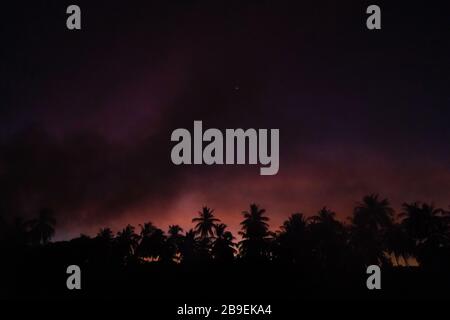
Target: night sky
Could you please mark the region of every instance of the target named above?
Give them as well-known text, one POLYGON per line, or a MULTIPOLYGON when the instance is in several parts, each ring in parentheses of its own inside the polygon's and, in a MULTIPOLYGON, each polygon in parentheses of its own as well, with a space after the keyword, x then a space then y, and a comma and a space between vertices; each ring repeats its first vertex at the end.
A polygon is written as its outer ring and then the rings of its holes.
POLYGON ((102 226, 119 227, 151 221, 162 228, 177 223, 187 228, 203 204, 213 208, 218 216, 236 232, 242 213, 253 201, 266 208, 273 228, 277 228, 288 215, 299 211, 311 216, 325 204, 344 219, 358 200, 367 193, 378 193, 390 199, 396 210, 406 201, 428 201, 445 208, 450 204, 450 29, 449 8, 437 1, 424 7, 423 2, 405 1, 376 2, 382 9, 382 30, 370 31, 366 29, 366 1, 241 1, 55 1, 2 3, 0 70, 0 214, 7 217, 18 215, 32 216, 42 207, 54 208, 57 219, 57 238, 68 238, 82 233, 93 234, 102 226), (193 120, 202 120, 204 128, 280 128, 280 170, 276 176, 259 176, 259 165, 203 166, 175 166, 170 162, 171 132, 178 128, 193 129, 193 120), (80 5, 82 13, 82 31, 66 30, 66 9, 69 4, 80 5))

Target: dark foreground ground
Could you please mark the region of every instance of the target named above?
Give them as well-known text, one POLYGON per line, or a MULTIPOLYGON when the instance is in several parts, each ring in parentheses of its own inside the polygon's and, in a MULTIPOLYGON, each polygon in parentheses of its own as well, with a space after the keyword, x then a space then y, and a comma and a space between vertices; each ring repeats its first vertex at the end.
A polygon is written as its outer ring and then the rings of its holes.
POLYGON ((7 268, 3 263, 1 294, 2 298, 25 299, 80 299, 84 298, 105 299, 112 298, 166 300, 190 302, 208 302, 221 303, 232 300, 245 301, 266 301, 319 299, 450 299, 450 274, 442 270, 424 270, 416 267, 382 268, 381 290, 368 290, 366 286, 367 275, 364 270, 349 271, 308 269, 301 266, 289 266, 271 263, 246 263, 237 261, 227 266, 210 264, 191 266, 161 264, 157 263, 131 264, 126 267, 80 265, 82 276, 82 290, 68 290, 66 284, 68 263, 61 261, 51 263, 47 260, 28 260, 7 268))

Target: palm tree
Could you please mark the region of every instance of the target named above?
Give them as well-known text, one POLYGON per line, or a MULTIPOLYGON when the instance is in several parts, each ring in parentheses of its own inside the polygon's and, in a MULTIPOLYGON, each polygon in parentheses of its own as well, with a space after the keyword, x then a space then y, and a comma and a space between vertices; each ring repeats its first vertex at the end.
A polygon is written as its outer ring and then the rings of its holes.
POLYGON ((223 223, 218 224, 214 225, 215 232, 216 236, 216 238, 221 238, 225 235, 223 234, 227 231, 225 231, 227 227, 227 225, 223 223))
POLYGON ((412 251, 421 264, 435 264, 435 260, 439 265, 439 260, 443 250, 448 250, 450 247, 450 216, 448 212, 431 204, 415 202, 410 204, 403 204, 404 211, 399 215, 404 218, 401 223, 407 234, 412 241, 412 251))
POLYGON ((139 243, 140 236, 135 233, 135 227, 129 224, 125 228, 118 232, 117 235, 116 240, 121 257, 121 258, 126 264, 135 253, 137 247, 139 243))
POLYGON ((214 226, 216 222, 220 222, 220 220, 214 217, 214 213, 213 215, 214 210, 204 206, 200 212, 199 210, 199 217, 194 218, 193 217, 192 222, 197 222, 197 223, 194 228, 194 229, 198 235, 199 234, 201 239, 207 239, 209 235, 209 237, 213 238, 214 236, 214 226))
POLYGON ((402 224, 410 237, 415 240, 417 245, 429 240, 446 241, 448 240, 448 214, 443 209, 434 207, 434 205, 425 203, 414 202, 410 204, 404 203, 403 205, 404 211, 399 215, 403 217, 402 224))
POLYGON ((278 260, 296 264, 302 261, 304 262, 308 260, 307 255, 308 251, 307 246, 307 221, 302 213, 294 213, 284 222, 276 236, 276 239, 273 250, 275 255, 278 260))
POLYGON ((111 229, 109 228, 104 228, 100 229, 96 237, 98 239, 100 239, 105 242, 112 242, 114 235, 111 229))
POLYGON ((47 244, 54 235, 55 231, 56 219, 55 221, 53 210, 45 208, 40 211, 37 219, 34 219, 29 222, 30 228, 30 232, 31 238, 33 243, 39 245, 43 245, 47 244))
POLYGON ((234 237, 230 231, 226 231, 227 226, 222 223, 215 225, 215 229, 216 237, 214 243, 212 247, 212 255, 215 260, 223 263, 227 263, 233 261, 236 251, 234 247, 237 245, 233 241, 234 237))
POLYGON ((181 259, 183 263, 189 264, 194 263, 196 259, 198 254, 198 241, 196 236, 196 232, 194 230, 190 229, 190 230, 186 232, 185 236, 182 239, 180 245, 180 249, 181 259))
POLYGON ((115 237, 114 239, 114 234, 110 228, 101 228, 95 238, 91 243, 92 249, 95 253, 93 258, 98 264, 102 266, 109 265, 113 256, 114 243, 115 237))
POLYGON ((166 257, 165 253, 166 237, 164 234, 163 230, 156 227, 150 222, 140 225, 141 229, 141 241, 137 249, 137 252, 140 257, 151 258, 157 260, 162 259, 162 256, 166 257))
POLYGON ((263 258, 268 257, 269 253, 268 251, 270 238, 269 227, 268 222, 269 218, 265 216, 264 217, 265 209, 261 209, 255 204, 250 204, 250 211, 243 211, 244 220, 241 223, 241 231, 238 233, 242 236, 243 240, 239 243, 241 256, 242 256, 251 260, 257 260, 263 258))
POLYGON ((309 217, 309 221, 314 224, 318 224, 336 227, 339 226, 340 228, 340 223, 336 219, 336 213, 326 207, 323 207, 316 215, 309 217))
POLYGON ((183 237, 181 233, 184 230, 178 225, 169 225, 169 227, 168 232, 169 236, 166 241, 166 250, 167 254, 171 256, 173 261, 178 262, 180 262, 180 248, 182 241, 183 237))
POLYGON ((389 262, 385 255, 386 248, 385 239, 386 233, 393 223, 393 215, 394 211, 390 206, 388 199, 379 199, 378 194, 373 194, 364 197, 362 203, 359 203, 354 210, 351 220, 351 234, 350 243, 356 255, 362 258, 365 265, 376 264, 388 264, 389 262))
POLYGON ((382 230, 392 225, 393 221, 393 216, 394 210, 390 206, 388 199, 379 199, 379 194, 372 194, 364 197, 362 203, 359 203, 356 207, 352 219, 352 223, 357 226, 361 226, 367 228, 378 231, 378 230, 382 230))
POLYGON ((397 266, 401 265, 400 264, 399 260, 401 257, 404 261, 405 265, 408 265, 408 259, 412 254, 414 246, 403 225, 399 223, 395 223, 387 230, 385 239, 387 251, 393 256, 397 266))
POLYGON ((312 252, 316 261, 321 267, 328 268, 332 268, 345 267, 348 263, 348 257, 349 255, 347 243, 347 234, 345 226, 341 222, 336 219, 336 213, 324 207, 316 214, 308 219, 310 223, 308 227, 309 235, 309 241, 311 242, 312 252))
POLYGON ((289 217, 287 221, 285 221, 281 227, 282 231, 286 233, 297 234, 304 233, 306 228, 307 223, 306 219, 302 213, 294 213, 289 217))
POLYGON ((183 229, 178 225, 169 225, 168 233, 171 238, 179 238, 181 236, 181 232, 183 232, 183 229))
POLYGON ((141 229, 140 234, 141 238, 147 237, 148 236, 155 232, 158 229, 150 222, 148 222, 143 224, 139 224, 139 226, 141 229))

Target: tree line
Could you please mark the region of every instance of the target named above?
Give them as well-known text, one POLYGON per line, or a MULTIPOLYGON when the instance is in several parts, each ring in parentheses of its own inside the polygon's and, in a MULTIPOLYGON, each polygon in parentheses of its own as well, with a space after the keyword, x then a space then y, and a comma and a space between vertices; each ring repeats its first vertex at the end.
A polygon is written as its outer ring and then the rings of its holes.
POLYGON ((8 221, 0 219, 0 240, 3 248, 14 250, 51 247, 62 244, 75 255, 81 255, 94 264, 111 264, 123 266, 148 263, 194 265, 204 263, 232 264, 237 261, 262 262, 274 262, 293 265, 307 265, 317 268, 351 268, 374 264, 386 266, 408 265, 412 261, 424 268, 444 268, 450 266, 450 212, 428 203, 415 202, 403 204, 401 212, 396 213, 388 201, 375 193, 364 197, 355 207, 351 216, 344 222, 337 219, 335 212, 325 207, 309 218, 302 213, 293 213, 275 233, 269 229, 269 218, 264 209, 255 204, 251 204, 248 210, 242 212, 243 217, 239 234, 241 240, 237 240, 211 208, 204 206, 192 220, 193 228, 185 231, 178 225, 170 225, 166 232, 149 222, 140 225, 136 228, 129 224, 115 234, 110 228, 102 228, 94 238, 84 235, 69 241, 52 243, 50 239, 54 236, 56 223, 52 210, 44 209, 40 211, 37 218, 28 221, 18 218, 8 221))

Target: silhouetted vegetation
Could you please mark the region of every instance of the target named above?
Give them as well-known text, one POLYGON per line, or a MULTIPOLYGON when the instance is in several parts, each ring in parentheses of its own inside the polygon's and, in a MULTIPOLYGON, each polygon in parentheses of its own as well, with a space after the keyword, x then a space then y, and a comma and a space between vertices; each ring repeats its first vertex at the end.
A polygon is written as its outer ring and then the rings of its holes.
MULTIPOLYGON (((171 225, 166 232, 147 221, 137 228, 129 224, 115 234, 110 228, 100 229, 97 235, 92 237, 84 235, 69 241, 50 242, 55 232, 56 221, 50 209, 42 209, 34 220, 26 221, 18 217, 8 220, 0 219, 0 240, 2 255, 2 270, 7 276, 1 294, 8 296, 52 296, 76 294, 65 289, 65 268, 74 263, 83 269, 84 294, 106 296, 143 294, 154 296, 162 294, 181 295, 180 290, 193 290, 193 294, 207 294, 218 283, 220 287, 234 286, 254 295, 282 297, 312 296, 322 294, 328 290, 354 296, 368 292, 365 288, 365 268, 374 263, 382 267, 387 283, 386 291, 392 296, 414 294, 432 284, 449 285, 446 270, 450 270, 450 212, 426 203, 404 203, 400 213, 396 214, 387 200, 375 195, 367 195, 357 204, 348 222, 338 221, 335 212, 325 207, 309 218, 304 213, 294 213, 273 233, 269 227, 269 216, 264 209, 252 203, 248 210, 242 211, 240 242, 216 216, 214 210, 205 206, 192 220, 195 228, 185 231, 179 225, 171 225), (415 293, 403 292, 415 281, 415 293), (132 290, 125 293, 125 288, 132 290)), ((433 287, 435 295, 442 292, 433 287)))

